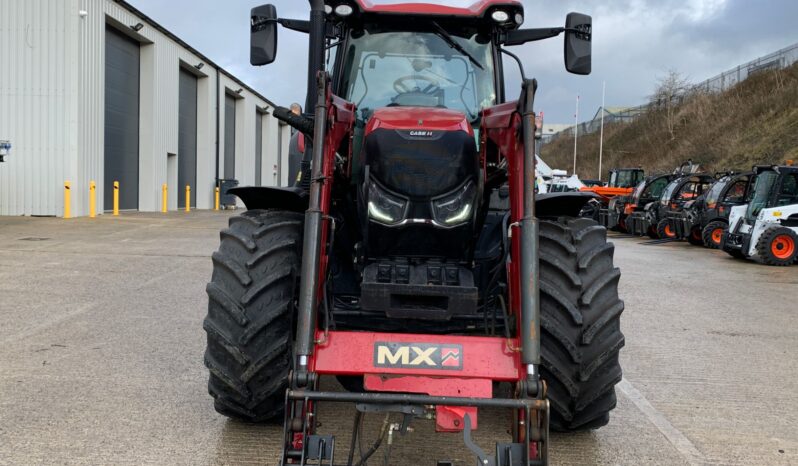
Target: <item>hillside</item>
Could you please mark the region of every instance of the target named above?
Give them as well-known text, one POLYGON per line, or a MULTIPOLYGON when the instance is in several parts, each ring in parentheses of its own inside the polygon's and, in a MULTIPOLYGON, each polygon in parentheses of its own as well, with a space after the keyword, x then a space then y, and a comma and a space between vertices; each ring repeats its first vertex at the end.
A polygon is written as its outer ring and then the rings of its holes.
MULTIPOLYGON (((709 171, 732 169, 746 169, 755 164, 783 163, 787 159, 798 159, 798 63, 789 68, 755 75, 722 94, 694 94, 672 110, 669 126, 668 111, 664 109, 651 111, 631 123, 617 123, 605 126, 603 177, 609 168, 642 166, 647 172, 671 170, 690 157, 709 171)), ((577 173, 583 178, 595 178, 598 172, 599 132, 578 138, 577 173)), ((573 137, 563 137, 541 148, 541 156, 551 167, 571 170, 573 163, 573 137)))

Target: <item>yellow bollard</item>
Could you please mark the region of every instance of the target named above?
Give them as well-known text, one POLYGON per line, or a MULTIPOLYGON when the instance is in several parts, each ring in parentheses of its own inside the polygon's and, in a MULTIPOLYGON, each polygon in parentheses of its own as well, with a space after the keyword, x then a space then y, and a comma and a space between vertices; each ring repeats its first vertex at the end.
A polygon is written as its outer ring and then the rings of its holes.
POLYGON ((64 186, 64 214, 63 219, 71 219, 71 185, 70 181, 65 181, 64 186))
POLYGON ((90 181, 89 189, 90 191, 89 196, 90 194, 89 201, 89 214, 90 218, 96 218, 96 184, 94 181, 90 181))
POLYGON ((119 189, 120 185, 118 181, 115 181, 113 186, 114 190, 113 197, 113 216, 119 216, 119 189))
POLYGON ((191 209, 190 205, 191 201, 191 190, 190 185, 186 185, 185 192, 185 211, 189 213, 191 209))
POLYGON ((220 189, 221 188, 217 187, 215 189, 215 208, 214 210, 218 211, 220 208, 220 189))
POLYGON ((168 185, 164 183, 162 186, 162 213, 167 213, 168 211, 168 185))

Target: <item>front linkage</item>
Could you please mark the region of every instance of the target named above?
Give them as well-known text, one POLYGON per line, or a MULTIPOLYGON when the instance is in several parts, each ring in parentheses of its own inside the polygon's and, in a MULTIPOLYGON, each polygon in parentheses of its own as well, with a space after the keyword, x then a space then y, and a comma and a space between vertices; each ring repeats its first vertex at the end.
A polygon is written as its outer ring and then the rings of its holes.
POLYGON ((286 398, 284 441, 281 464, 318 465, 336 465, 336 443, 334 435, 317 434, 316 407, 321 402, 355 403, 357 412, 346 465, 361 464, 376 451, 381 440, 356 461, 353 451, 364 413, 399 413, 403 419, 400 424, 384 425, 379 439, 396 431, 405 434, 413 418, 436 419, 437 431, 463 432, 463 440, 482 466, 524 466, 548 464, 549 410, 545 387, 539 376, 540 354, 539 253, 538 222, 535 214, 534 165, 534 96, 537 84, 534 80, 525 80, 520 103, 504 106, 492 121, 510 121, 510 125, 483 123, 483 135, 492 131, 511 146, 510 184, 513 188, 512 229, 520 232, 512 237, 512 259, 509 265, 510 291, 521 311, 517 317, 519 333, 513 338, 506 338, 338 332, 318 328, 317 311, 326 276, 328 231, 332 226, 328 218, 333 166, 334 149, 352 130, 351 106, 331 96, 327 73, 320 72, 317 80, 310 202, 306 217, 293 369, 286 398), (494 454, 488 454, 473 442, 470 431, 476 427, 478 407, 501 407, 515 410, 514 442, 497 444, 494 454), (366 393, 342 393, 318 391, 320 375, 345 375, 363 377, 366 393), (515 398, 491 398, 494 381, 515 383, 515 398))

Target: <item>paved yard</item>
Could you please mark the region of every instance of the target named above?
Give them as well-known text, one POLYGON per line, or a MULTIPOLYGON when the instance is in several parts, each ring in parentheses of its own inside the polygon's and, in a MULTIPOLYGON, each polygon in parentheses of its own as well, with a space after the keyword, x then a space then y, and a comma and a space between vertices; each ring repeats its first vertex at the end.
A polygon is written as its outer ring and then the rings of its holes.
MULTIPOLYGON (((73 219, 0 218, 0 464, 275 464, 280 437, 279 426, 254 426, 229 421, 213 412, 202 361, 204 334, 201 323, 207 303, 204 288, 210 276, 212 254, 228 213, 197 212, 168 214, 127 214, 119 218, 73 219)), ((615 237, 617 262, 624 272, 621 289, 626 306, 623 323, 627 344, 621 355, 626 378, 618 388, 619 404, 608 426, 593 433, 554 436, 552 458, 559 465, 798 464, 798 267, 774 269, 680 243, 645 245, 641 239, 615 237)), ((392 464, 435 464, 421 459, 431 452, 471 466, 459 436, 429 436, 430 426, 419 423, 417 431, 393 444, 392 464)), ((337 432, 340 443, 347 439, 352 425, 348 409, 327 405, 320 414, 323 429, 337 432)), ((501 435, 509 424, 501 411, 480 416, 479 440, 501 435)), ((374 414, 367 424, 372 433, 381 422, 374 414)))

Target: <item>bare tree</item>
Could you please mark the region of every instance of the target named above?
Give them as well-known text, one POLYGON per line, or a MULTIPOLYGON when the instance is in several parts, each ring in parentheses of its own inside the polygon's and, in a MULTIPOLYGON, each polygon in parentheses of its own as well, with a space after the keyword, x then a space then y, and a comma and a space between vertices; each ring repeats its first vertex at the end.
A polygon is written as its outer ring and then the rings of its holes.
POLYGON ((677 107, 684 101, 692 87, 688 79, 676 70, 671 69, 666 76, 658 78, 657 85, 654 93, 650 98, 652 107, 656 109, 664 110, 666 115, 666 124, 672 141, 676 139, 675 132, 677 107))

